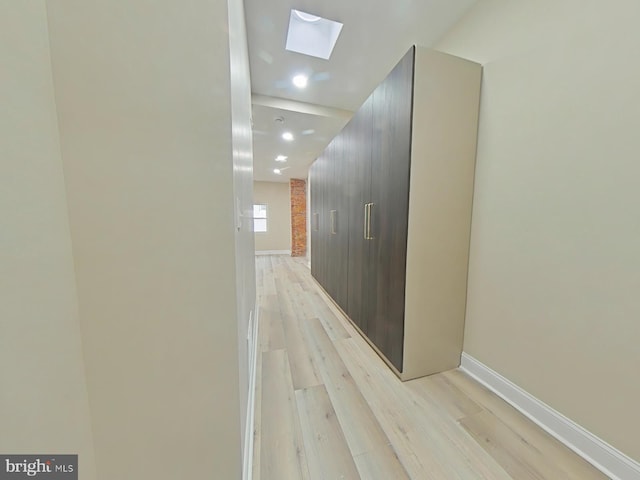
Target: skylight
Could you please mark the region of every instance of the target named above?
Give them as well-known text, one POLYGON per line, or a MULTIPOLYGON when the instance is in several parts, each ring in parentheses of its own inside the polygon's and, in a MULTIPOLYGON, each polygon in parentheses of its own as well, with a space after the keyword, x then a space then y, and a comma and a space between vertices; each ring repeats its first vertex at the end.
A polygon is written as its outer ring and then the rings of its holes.
POLYGON ((287 39, 285 48, 290 51, 299 53, 324 59, 329 59, 331 55, 343 25, 342 23, 330 20, 304 12, 293 9, 291 11, 287 39))

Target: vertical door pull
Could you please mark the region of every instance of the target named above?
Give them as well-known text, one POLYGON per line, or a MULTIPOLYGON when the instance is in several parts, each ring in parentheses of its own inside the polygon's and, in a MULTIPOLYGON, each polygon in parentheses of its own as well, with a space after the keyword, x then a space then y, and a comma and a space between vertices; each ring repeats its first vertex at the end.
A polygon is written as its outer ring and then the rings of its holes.
POLYGON ((368 233, 368 205, 370 204, 364 204, 364 227, 363 231, 364 239, 367 240, 368 238, 367 231, 368 233))
POLYGON ((371 236, 372 210, 375 203, 366 203, 365 206, 365 240, 372 240, 376 237, 371 236))
POLYGON ((319 213, 313 213, 314 221, 314 225, 313 227, 314 231, 319 231, 319 213))
POLYGON ((337 210, 332 210, 330 211, 331 227, 331 234, 336 234, 336 218, 337 210))

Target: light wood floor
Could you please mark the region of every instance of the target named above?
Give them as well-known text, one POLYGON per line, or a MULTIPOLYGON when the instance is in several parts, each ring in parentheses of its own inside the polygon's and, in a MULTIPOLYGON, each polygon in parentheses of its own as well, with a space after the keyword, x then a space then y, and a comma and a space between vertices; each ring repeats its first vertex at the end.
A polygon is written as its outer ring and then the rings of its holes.
POLYGON ((258 295, 260 304, 259 349, 257 373, 253 479, 265 480, 335 479, 416 480, 429 479, 546 480, 586 480, 607 478, 493 394, 458 370, 401 383, 318 287, 303 260, 283 256, 257 256, 258 295))

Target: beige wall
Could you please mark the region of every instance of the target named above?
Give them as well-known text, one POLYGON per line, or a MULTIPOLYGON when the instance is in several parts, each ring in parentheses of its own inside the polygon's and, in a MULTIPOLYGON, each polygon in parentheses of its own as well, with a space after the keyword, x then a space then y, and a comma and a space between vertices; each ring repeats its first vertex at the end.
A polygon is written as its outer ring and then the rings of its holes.
POLYGON ((306 220, 306 230, 307 234, 306 245, 306 258, 308 262, 310 262, 311 256, 311 219, 312 215, 311 210, 311 189, 309 180, 307 175, 306 182, 306 207, 307 211, 306 220))
POLYGON ((640 382, 636 381, 640 362, 640 296, 640 223, 638 219, 640 164, 640 114, 640 68, 636 59, 640 50, 639 3, 634 0, 601 1, 553 0, 520 3, 507 0, 481 0, 463 21, 440 44, 439 49, 485 64, 482 96, 471 245, 465 351, 636 460, 640 460, 640 414, 640 382))
POLYGON ((253 195, 254 193, 254 203, 259 204, 263 203, 268 205, 267 210, 268 220, 267 233, 255 233, 255 247, 256 251, 291 251, 291 219, 290 188, 288 183, 266 182, 254 182, 253 195))
POLYGON ((52 80, 45 0, 20 1, 0 0, 0 178, 0 452, 46 454, 53 452, 79 454, 81 477, 90 480, 96 478, 88 399, 84 371, 76 288, 52 80))
POLYGON ((229 29, 231 89, 231 107, 235 209, 236 218, 235 243, 237 310, 236 315, 238 326, 241 421, 243 446, 252 440, 252 418, 247 418, 244 412, 248 412, 250 397, 249 386, 250 374, 255 364, 255 333, 256 283, 253 224, 251 218, 253 210, 253 160, 251 114, 251 90, 247 41, 243 0, 229 0, 229 29))
POLYGON ((248 319, 237 319, 251 310, 251 298, 237 298, 239 283, 252 295, 249 260, 235 260, 237 254, 251 256, 249 228, 236 213, 251 204, 247 194, 251 173, 247 134, 249 126, 246 69, 246 52, 241 44, 233 46, 234 80, 242 82, 231 90, 229 16, 237 29, 241 7, 236 0, 230 13, 225 1, 194 0, 187 6, 176 1, 69 0, 48 3, 53 67, 90 398, 99 479, 241 478, 241 427, 246 391, 246 359, 246 329, 238 347, 238 330, 247 326, 248 319), (234 183, 234 165, 249 170, 234 183), (232 139, 232 114, 234 125, 243 130, 232 139))

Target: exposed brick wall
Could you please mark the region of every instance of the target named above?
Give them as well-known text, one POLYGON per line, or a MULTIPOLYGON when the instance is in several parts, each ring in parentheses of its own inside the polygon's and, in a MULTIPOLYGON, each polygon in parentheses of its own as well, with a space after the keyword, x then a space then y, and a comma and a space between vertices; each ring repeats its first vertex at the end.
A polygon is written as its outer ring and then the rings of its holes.
POLYGON ((306 241, 307 237, 306 226, 306 181, 301 179, 290 179, 291 216, 292 242, 291 244, 292 256, 306 256, 306 241))

